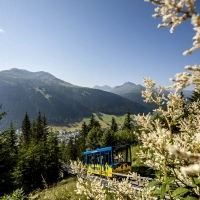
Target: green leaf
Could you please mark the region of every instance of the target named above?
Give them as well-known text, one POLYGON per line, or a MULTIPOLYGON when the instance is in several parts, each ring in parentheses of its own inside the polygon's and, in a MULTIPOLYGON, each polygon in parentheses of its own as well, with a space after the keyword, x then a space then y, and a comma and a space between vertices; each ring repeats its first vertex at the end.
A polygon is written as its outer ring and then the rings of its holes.
POLYGON ((155 186, 160 184, 161 182, 157 180, 155 181, 150 182, 147 186, 147 188, 155 186))
POLYGON ((160 198, 163 199, 166 193, 166 186, 168 185, 164 184, 161 186, 161 193, 160 198))
POLYGON ((155 194, 156 196, 161 194, 161 190, 159 189, 155 189, 153 192, 154 196, 155 194))
POLYGON ((199 186, 200 184, 200 179, 199 179, 195 177, 194 176, 194 180, 195 184, 199 186))
POLYGON ((195 197, 191 196, 187 196, 187 197, 183 199, 185 200, 199 200, 195 197))
POLYGON ((173 181, 174 180, 176 179, 173 177, 167 177, 167 182, 169 183, 173 181))
POLYGON ((187 189, 183 187, 181 187, 177 188, 177 189, 173 191, 172 196, 175 197, 180 197, 184 195, 190 191, 190 190, 187 189))

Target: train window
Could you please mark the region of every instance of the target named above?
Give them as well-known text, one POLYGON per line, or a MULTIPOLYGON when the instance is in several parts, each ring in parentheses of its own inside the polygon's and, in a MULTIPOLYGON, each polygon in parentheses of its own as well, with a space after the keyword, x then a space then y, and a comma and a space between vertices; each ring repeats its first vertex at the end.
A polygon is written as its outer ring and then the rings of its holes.
POLYGON ((105 155, 105 161, 107 164, 111 164, 111 152, 106 152, 105 155))
POLYGON ((95 163, 100 164, 100 153, 95 153, 95 163))
POLYGON ((94 164, 94 154, 92 154, 91 159, 91 163, 94 164))
POLYGON ((114 155, 114 160, 115 164, 117 161, 118 163, 121 162, 125 162, 126 161, 126 157, 123 153, 122 151, 118 151, 116 152, 115 150, 114 155))
POLYGON ((124 162, 125 161, 124 157, 125 156, 121 154, 123 153, 120 153, 118 154, 119 162, 124 162))
POLYGON ((87 158, 88 158, 87 161, 88 164, 91 164, 91 155, 88 155, 87 158))
POLYGON ((103 151, 100 156, 100 164, 104 165, 105 163, 105 153, 103 151))
POLYGON ((109 155, 107 151, 105 154, 105 162, 108 163, 109 161, 109 155))
POLYGON ((109 164, 112 164, 112 160, 111 151, 109 151, 109 164))
POLYGON ((87 161, 87 155, 84 155, 84 164, 88 164, 87 161))

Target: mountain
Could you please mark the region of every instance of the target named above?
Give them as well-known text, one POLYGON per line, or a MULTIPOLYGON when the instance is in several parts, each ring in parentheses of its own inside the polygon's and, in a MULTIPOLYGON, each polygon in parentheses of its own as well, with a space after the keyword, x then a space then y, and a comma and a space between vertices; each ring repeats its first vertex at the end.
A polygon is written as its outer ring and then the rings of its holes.
POLYGON ((7 116, 2 119, 0 129, 2 130, 8 128, 10 122, 12 121, 17 129, 20 127, 26 111, 27 111, 31 119, 35 119, 39 110, 47 116, 49 125, 66 125, 73 122, 81 120, 85 117, 89 117, 92 113, 97 112, 108 114, 121 115, 127 113, 128 109, 130 109, 131 113, 138 113, 149 112, 148 108, 136 102, 131 101, 115 94, 96 89, 76 86, 61 80, 46 72, 31 72, 14 68, 15 69, 0 71, 0 101, 3 105, 1 111, 8 111, 7 116))
MULTIPOLYGON (((152 110, 153 109, 157 108, 157 106, 156 105, 152 103, 148 103, 144 102, 144 98, 141 96, 141 92, 146 89, 145 88, 145 87, 139 84, 137 85, 131 82, 126 82, 122 85, 118 86, 112 88, 108 86, 106 87, 111 89, 109 92, 113 93, 128 99, 135 102, 139 103, 147 107, 152 110)), ((192 91, 188 90, 183 90, 184 97, 187 98, 191 97, 192 93, 192 91)), ((96 86, 94 87, 102 90, 105 90, 104 87, 105 86, 96 86)), ((166 90, 164 94, 166 95, 170 92, 166 90)))
POLYGON ((101 86, 96 85, 92 88, 97 89, 99 89, 105 91, 110 92, 113 88, 107 85, 101 86))
MULTIPOLYGON (((137 85, 131 82, 126 82, 122 85, 118 86, 112 88, 109 92, 113 93, 128 99, 135 102, 139 103, 147 107, 152 110, 153 109, 157 108, 156 107, 154 104, 150 103, 146 103, 145 104, 144 99, 141 95, 141 91, 146 89, 145 88, 145 87, 139 84, 137 85)), ((94 87, 104 91, 104 86, 96 86, 94 87)))
POLYGON ((192 95, 193 91, 189 90, 183 90, 184 99, 185 98, 190 98, 192 95))

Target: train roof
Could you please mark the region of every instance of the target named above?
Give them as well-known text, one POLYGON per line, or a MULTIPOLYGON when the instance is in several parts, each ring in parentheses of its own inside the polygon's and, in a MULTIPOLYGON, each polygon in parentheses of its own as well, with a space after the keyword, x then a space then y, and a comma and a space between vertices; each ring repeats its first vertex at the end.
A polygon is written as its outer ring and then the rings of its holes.
POLYGON ((104 147, 106 148, 101 148, 97 149, 84 152, 83 155, 85 155, 99 152, 110 151, 112 150, 112 147, 104 147))
POLYGON ((125 145, 113 146, 101 148, 93 150, 87 151, 86 151, 82 154, 85 155, 99 152, 110 151, 115 150, 113 151, 118 150, 125 149, 130 147, 130 145, 128 144, 125 145))

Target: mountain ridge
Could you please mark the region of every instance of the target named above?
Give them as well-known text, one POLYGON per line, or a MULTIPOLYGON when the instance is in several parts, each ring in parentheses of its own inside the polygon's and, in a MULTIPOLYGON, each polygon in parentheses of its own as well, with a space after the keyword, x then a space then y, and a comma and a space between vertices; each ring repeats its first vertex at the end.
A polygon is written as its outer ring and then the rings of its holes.
POLYGON ((92 113, 97 112, 108 114, 123 115, 130 109, 133 114, 148 112, 148 108, 136 102, 131 101, 116 94, 95 89, 77 86, 59 79, 46 72, 30 72, 26 70, 22 70, 15 68, 8 70, 0 71, 0 103, 3 103, 2 111, 6 111, 9 110, 7 116, 2 119, 0 129, 3 130, 8 128, 10 122, 12 121, 17 129, 21 127, 21 123, 26 112, 28 112, 31 120, 36 117, 39 110, 47 116, 50 125, 65 125, 72 122, 81 120, 85 117, 91 116, 92 113))
MULTIPOLYGON (((126 82, 121 85, 113 87, 107 86, 111 88, 111 90, 109 92, 113 93, 128 99, 132 101, 137 102, 145 106, 146 106, 152 110, 153 109, 157 108, 157 106, 156 105, 152 103, 148 103, 144 102, 144 98, 142 97, 141 92, 146 89, 145 87, 139 84, 137 84, 130 82, 126 82)), ((188 90, 183 90, 183 95, 184 93, 185 98, 187 98, 191 97, 192 93, 192 91, 188 90)), ((98 90, 104 90, 104 88, 105 87, 96 85, 96 86, 93 87, 100 89, 98 90)), ((168 91, 166 91, 165 94, 166 95, 170 92, 168 91)))

